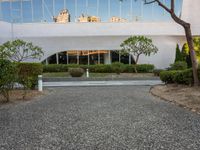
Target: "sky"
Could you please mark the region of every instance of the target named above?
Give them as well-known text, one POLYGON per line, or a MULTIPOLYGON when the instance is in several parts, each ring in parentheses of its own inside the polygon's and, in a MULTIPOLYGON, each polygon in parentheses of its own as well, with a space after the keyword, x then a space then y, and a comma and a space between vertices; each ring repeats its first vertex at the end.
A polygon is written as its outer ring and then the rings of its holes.
MULTIPOLYGON (((116 16, 124 18, 130 21, 136 21, 134 20, 145 21, 170 21, 171 19, 167 12, 166 12, 156 4, 146 5, 143 4, 142 0, 124 0, 122 3, 118 0, 31 0, 25 0, 21 2, 21 0, 16 0, 13 2, 0 2, 0 19, 8 22, 12 21, 18 23, 27 22, 42 22, 46 21, 51 23, 53 16, 57 16, 59 12, 63 9, 68 9, 71 16, 71 22, 75 22, 76 18, 82 15, 80 14, 88 15, 99 16, 102 22, 108 22, 112 16, 116 16), (44 5, 42 5, 42 1, 44 1, 44 5)), ((177 15, 180 15, 181 11, 182 0, 176 0, 176 11, 177 15)), ((160 0, 165 2, 167 6, 170 6, 170 0, 160 0)))

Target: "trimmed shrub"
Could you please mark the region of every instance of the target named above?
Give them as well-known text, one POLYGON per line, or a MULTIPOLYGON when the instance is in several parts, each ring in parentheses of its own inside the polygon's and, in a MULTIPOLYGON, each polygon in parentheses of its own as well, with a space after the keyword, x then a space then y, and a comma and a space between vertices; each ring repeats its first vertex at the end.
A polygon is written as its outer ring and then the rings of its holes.
POLYGON ((166 83, 174 83, 174 79, 175 75, 177 72, 177 71, 172 70, 174 71, 164 71, 160 72, 160 77, 161 81, 165 82, 166 83))
POLYGON ((153 72, 154 68, 154 65, 150 64, 140 64, 136 65, 136 70, 137 68, 138 73, 149 73, 153 72))
POLYGON ((111 65, 98 64, 100 65, 96 65, 92 66, 94 65, 89 66, 90 73, 91 72, 96 73, 111 73, 112 72, 112 68, 111 65))
POLYGON ((119 74, 122 73, 125 69, 125 65, 121 63, 117 62, 114 63, 113 62, 111 66, 112 72, 119 74))
MULTIPOLYGON (((134 73, 135 71, 135 66, 133 65, 129 65, 120 63, 116 62, 118 63, 108 64, 90 65, 82 65, 72 64, 68 65, 64 64, 57 64, 43 65, 43 72, 68 72, 68 69, 71 68, 81 68, 85 70, 88 69, 92 73, 119 73, 123 72, 130 73, 134 73)), ((148 73, 153 71, 154 67, 154 65, 148 64, 139 64, 141 65, 136 65, 136 67, 139 73, 148 73)))
POLYGON ((43 72, 67 72, 68 70, 68 66, 67 65, 59 64, 51 64, 47 65, 43 65, 43 72))
POLYGON ((84 70, 81 68, 69 68, 69 74, 73 77, 80 77, 84 74, 84 70))
POLYGON ((2 94, 5 98, 7 103, 8 101, 9 103, 9 91, 13 89, 13 86, 16 79, 16 68, 15 64, 14 64, 7 60, 1 59, 0 60, 0 94, 2 94))
POLYGON ((192 69, 188 69, 181 71, 177 71, 174 77, 174 82, 180 84, 192 85, 193 81, 193 76, 192 69))
POLYGON ((178 61, 173 64, 171 64, 169 70, 183 70, 187 69, 187 63, 183 61, 178 61))
POLYGON ((37 84, 38 80, 38 75, 42 74, 43 70, 42 64, 38 63, 19 63, 17 64, 18 74, 18 82, 23 85, 26 89, 34 89, 37 84))

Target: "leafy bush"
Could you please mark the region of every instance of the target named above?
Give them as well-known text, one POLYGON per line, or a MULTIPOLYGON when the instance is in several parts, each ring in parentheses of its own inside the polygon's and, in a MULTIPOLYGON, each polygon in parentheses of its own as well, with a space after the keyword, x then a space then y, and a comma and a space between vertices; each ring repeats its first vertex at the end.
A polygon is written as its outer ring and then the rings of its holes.
POLYGON ((187 63, 184 61, 179 61, 175 62, 175 63, 170 65, 170 70, 183 70, 187 69, 187 63))
POLYGON ((112 72, 119 74, 123 72, 125 68, 125 65, 121 63, 117 62, 113 63, 111 66, 112 72))
POLYGON ((81 68, 69 68, 69 74, 73 77, 80 77, 84 74, 84 70, 81 68))
POLYGON ((150 64, 139 64, 135 66, 137 67, 136 68, 138 72, 139 73, 148 73, 153 72, 154 68, 154 65, 150 64))
MULTIPOLYGON (((71 68, 81 68, 85 70, 88 69, 92 73, 117 73, 121 72, 134 73, 135 71, 135 67, 134 65, 130 65, 119 63, 115 63, 111 64, 107 64, 91 65, 81 65, 73 64, 69 65, 61 64, 56 64, 44 65, 43 68, 43 72, 68 72, 68 69, 71 68)), ((136 65, 136 68, 138 69, 138 73, 139 72, 145 73, 152 72, 154 68, 154 65, 148 64, 139 64, 141 65, 136 65)))
POLYGON ((153 70, 154 76, 160 76, 160 72, 165 71, 162 69, 155 69, 153 70))
POLYGON ((18 82, 23 85, 26 89, 30 89, 31 87, 31 89, 35 88, 36 84, 37 86, 38 79, 38 75, 42 74, 43 70, 42 64, 38 63, 19 63, 17 64, 18 74, 18 82))
POLYGON ((160 77, 161 81, 165 82, 166 83, 174 83, 174 79, 177 72, 178 71, 173 71, 175 70, 171 71, 164 71, 160 72, 160 77))
POLYGON ((192 69, 188 69, 181 71, 177 71, 174 77, 174 82, 179 84, 183 84, 190 85, 193 83, 193 76, 192 69))
POLYGON ((9 91, 13 89, 13 86, 16 79, 16 69, 15 64, 14 64, 7 60, 1 59, 0 60, 0 94, 1 94, 6 98, 6 102, 10 101, 9 100, 9 91))
POLYGON ((89 66, 89 71, 95 73, 108 73, 112 72, 112 68, 111 65, 108 65, 101 64, 97 65, 93 65, 89 66))

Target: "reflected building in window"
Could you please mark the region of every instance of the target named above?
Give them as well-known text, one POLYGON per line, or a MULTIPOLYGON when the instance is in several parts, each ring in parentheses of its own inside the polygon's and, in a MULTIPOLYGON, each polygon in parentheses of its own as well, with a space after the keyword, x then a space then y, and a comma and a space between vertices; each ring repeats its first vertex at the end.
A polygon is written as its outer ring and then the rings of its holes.
POLYGON ((61 10, 58 16, 54 17, 53 18, 54 22, 59 23, 66 23, 70 22, 70 15, 68 10, 66 9, 62 9, 64 10, 61 10))
POLYGON ((101 22, 101 21, 100 17, 94 16, 88 16, 83 14, 78 18, 78 22, 101 22))
POLYGON ((115 16, 114 16, 110 18, 109 22, 128 22, 128 20, 126 19, 115 16))

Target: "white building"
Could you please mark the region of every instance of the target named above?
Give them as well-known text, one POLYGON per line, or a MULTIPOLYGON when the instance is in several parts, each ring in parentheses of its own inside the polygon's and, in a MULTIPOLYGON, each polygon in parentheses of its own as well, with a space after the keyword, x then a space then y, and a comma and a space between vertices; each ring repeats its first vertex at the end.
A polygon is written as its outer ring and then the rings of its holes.
MULTIPOLYGON (((175 48, 177 43, 181 45, 186 41, 184 31, 182 27, 172 21, 162 22, 155 21, 144 22, 140 21, 136 22, 114 23, 105 22, 95 23, 84 23, 72 22, 65 24, 59 24, 42 22, 38 23, 9 23, 1 20, 0 25, 0 44, 13 39, 22 39, 26 41, 32 42, 36 45, 42 47, 45 53, 42 60, 33 60, 36 61, 45 61, 49 57, 55 54, 55 63, 59 63, 59 59, 63 64, 63 60, 70 64, 70 59, 72 60, 71 64, 72 63, 104 63, 108 64, 112 62, 111 56, 113 50, 120 50, 120 46, 121 42, 127 38, 132 35, 143 35, 153 39, 153 43, 157 46, 159 50, 157 54, 150 57, 142 56, 138 63, 147 63, 154 64, 158 68, 164 68, 168 67, 170 63, 173 63, 175 56, 175 48), (63 57, 64 54, 66 57, 65 59, 61 60, 63 57), (63 52, 63 53, 58 55, 59 52, 63 52), (67 50, 70 53, 66 53, 67 50), (77 55, 74 53, 77 52, 77 55), (87 56, 92 55, 89 57, 87 56)), ((200 6, 200 0, 183 0, 181 18, 191 23, 192 27, 192 31, 193 35, 200 35, 200 12, 199 14, 200 6)), ((115 60, 120 59, 116 61, 122 61, 123 58, 116 57, 115 60)), ((131 63, 131 59, 129 59, 127 63, 131 63)), ((48 59, 46 62, 48 63, 48 59)))

